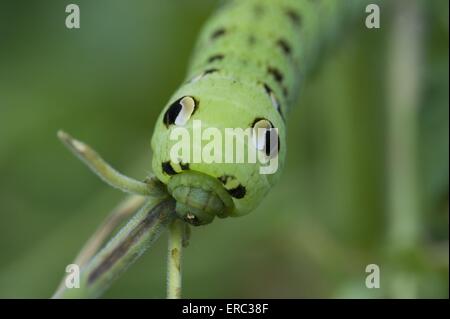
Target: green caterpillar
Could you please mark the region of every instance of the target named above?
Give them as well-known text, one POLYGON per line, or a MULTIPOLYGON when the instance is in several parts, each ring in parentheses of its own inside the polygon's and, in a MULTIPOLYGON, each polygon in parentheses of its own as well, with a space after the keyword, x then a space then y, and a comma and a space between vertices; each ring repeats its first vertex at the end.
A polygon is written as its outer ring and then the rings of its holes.
POLYGON ((297 98, 303 77, 307 73, 320 49, 320 45, 327 42, 326 37, 332 38, 345 16, 355 8, 355 0, 240 0, 225 2, 207 23, 200 35, 185 81, 172 97, 158 118, 151 143, 153 153, 152 166, 157 178, 168 186, 168 190, 177 202, 176 209, 179 216, 193 225, 203 225, 211 222, 216 217, 240 216, 248 213, 261 203, 267 193, 280 177, 286 154, 286 122, 288 111, 297 98), (203 126, 217 128, 225 135, 225 128, 257 128, 266 130, 265 138, 255 140, 255 145, 248 145, 252 140, 239 141, 270 158, 277 158, 279 169, 273 174, 259 174, 261 163, 193 163, 181 160, 171 160, 170 151, 175 144, 169 137, 176 127, 184 127, 193 135, 193 120, 201 120, 203 126), (277 129, 276 150, 268 135, 273 133, 272 127, 277 129))

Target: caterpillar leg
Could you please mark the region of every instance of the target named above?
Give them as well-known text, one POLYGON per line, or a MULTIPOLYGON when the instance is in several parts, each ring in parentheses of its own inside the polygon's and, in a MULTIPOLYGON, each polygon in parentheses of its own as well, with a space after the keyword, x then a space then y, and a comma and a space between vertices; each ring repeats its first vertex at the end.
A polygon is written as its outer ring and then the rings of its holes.
POLYGON ((108 184, 123 191, 128 193, 146 196, 164 196, 165 192, 162 184, 156 178, 150 177, 143 182, 134 179, 126 176, 120 173, 112 167, 94 150, 86 144, 71 137, 70 135, 63 131, 59 131, 58 136, 61 141, 97 175, 108 184))

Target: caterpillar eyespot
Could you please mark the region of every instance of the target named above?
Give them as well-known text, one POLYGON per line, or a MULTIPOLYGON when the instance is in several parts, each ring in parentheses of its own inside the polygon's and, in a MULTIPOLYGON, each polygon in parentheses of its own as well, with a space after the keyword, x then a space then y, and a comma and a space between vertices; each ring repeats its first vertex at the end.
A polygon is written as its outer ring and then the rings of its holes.
POLYGON ((275 156, 279 149, 279 137, 271 122, 265 119, 257 119, 252 126, 252 138, 256 149, 263 152, 266 156, 271 157, 275 156))
POLYGON ((197 104, 196 100, 190 96, 184 96, 173 103, 169 107, 164 116, 164 122, 166 126, 174 124, 178 126, 182 126, 185 125, 195 111, 197 104))

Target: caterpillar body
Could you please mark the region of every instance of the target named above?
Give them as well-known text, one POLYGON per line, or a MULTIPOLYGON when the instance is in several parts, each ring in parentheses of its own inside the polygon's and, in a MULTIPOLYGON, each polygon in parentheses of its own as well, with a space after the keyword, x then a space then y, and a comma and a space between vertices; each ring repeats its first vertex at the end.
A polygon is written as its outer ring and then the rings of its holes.
MULTIPOLYGON (((307 73, 326 38, 333 37, 341 20, 354 9, 356 1, 350 0, 343 1, 329 0, 241 0, 225 2, 206 24, 200 35, 184 82, 171 98, 157 120, 151 144, 153 152, 152 166, 156 177, 168 186, 168 190, 177 202, 176 209, 179 216, 195 226, 209 223, 216 217, 240 216, 250 212, 257 206, 280 177, 286 153, 286 121, 289 109, 296 100, 303 77, 307 73), (260 163, 200 163, 172 159, 169 152, 176 142, 169 138, 175 128, 183 127, 193 134, 193 120, 201 120, 202 127, 214 127, 226 135, 225 128, 263 128, 272 134, 272 127, 277 129, 276 150, 268 138, 238 141, 270 158, 277 157, 279 169, 273 174, 260 174, 260 163)), ((192 148, 191 152, 201 151, 192 148)))

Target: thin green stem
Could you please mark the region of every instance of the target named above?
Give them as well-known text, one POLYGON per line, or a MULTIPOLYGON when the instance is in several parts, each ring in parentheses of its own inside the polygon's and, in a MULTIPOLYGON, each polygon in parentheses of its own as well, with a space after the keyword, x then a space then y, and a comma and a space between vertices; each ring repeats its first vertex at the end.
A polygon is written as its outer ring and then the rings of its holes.
POLYGON ((185 226, 183 221, 179 219, 175 219, 172 223, 169 228, 169 238, 167 266, 167 299, 177 299, 181 298, 182 276, 181 261, 182 255, 182 251, 184 236, 185 226))
POLYGON ((406 270, 406 266, 401 270, 404 256, 417 249, 421 239, 421 207, 417 157, 418 159, 417 136, 418 110, 421 96, 422 80, 421 74, 423 63, 423 36, 422 32, 423 24, 419 1, 404 0, 396 3, 392 34, 390 40, 388 83, 388 114, 389 124, 388 128, 389 154, 388 164, 389 174, 389 191, 388 195, 389 211, 389 221, 388 238, 392 261, 401 271, 394 272, 390 281, 390 293, 392 298, 416 298, 418 291, 418 279, 406 270))
POLYGON ((111 234, 123 221, 132 216, 144 203, 146 199, 145 197, 135 195, 131 195, 117 206, 97 229, 95 232, 86 243, 75 259, 74 263, 82 267, 96 254, 104 242, 111 234))
MULTIPOLYGON (((85 266, 89 261, 99 250, 106 240, 117 227, 139 209, 147 198, 136 195, 131 195, 123 201, 112 211, 89 239, 78 254, 73 263, 77 265, 81 268, 85 266)), ((66 279, 65 275, 58 289, 62 289, 66 279)))
POLYGON ((62 286, 54 295, 53 298, 92 298, 99 297, 119 275, 129 267, 147 249, 172 222, 176 216, 175 209, 175 202, 171 197, 164 198, 150 198, 125 226, 86 264, 86 266, 81 268, 80 275, 80 288, 68 288, 67 285, 62 286))
POLYGON ((75 139, 65 132, 63 131, 58 131, 58 136, 61 141, 97 175, 104 181, 110 185, 123 191, 129 193, 147 196, 159 196, 164 192, 161 184, 156 178, 149 178, 144 182, 139 181, 126 176, 120 173, 103 160, 99 154, 88 145, 75 139))

